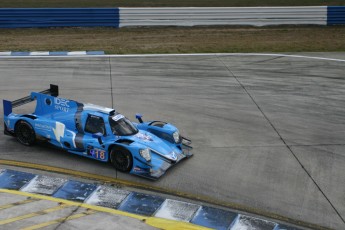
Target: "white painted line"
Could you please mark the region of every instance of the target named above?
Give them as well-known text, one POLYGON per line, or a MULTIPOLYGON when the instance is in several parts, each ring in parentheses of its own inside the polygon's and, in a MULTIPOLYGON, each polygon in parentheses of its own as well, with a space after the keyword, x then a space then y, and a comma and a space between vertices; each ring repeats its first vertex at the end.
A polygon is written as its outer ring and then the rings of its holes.
POLYGON ((34 51, 29 53, 31 54, 29 55, 34 56, 48 56, 49 55, 49 51, 34 51))
POLYGON ((336 61, 341 62, 345 62, 345 59, 325 58, 323 57, 308 56, 300 55, 279 54, 273 54, 255 53, 242 53, 234 54, 236 53, 232 53, 228 54, 216 54, 216 56, 267 56, 284 57, 299 58, 314 59, 319 60, 336 61))
POLYGON ((75 56, 82 55, 86 55, 86 51, 71 51, 66 54, 69 56, 75 56))
POLYGON ((168 199, 166 199, 161 206, 156 212, 154 216, 156 217, 168 219, 173 220, 188 222, 193 218, 195 214, 201 207, 200 205, 174 200, 168 199))
POLYGON ((282 54, 266 53, 198 53, 196 54, 141 54, 135 55, 137 54, 121 55, 105 55, 103 56, 112 57, 166 57, 173 56, 171 57, 178 56, 223 56, 221 57, 228 56, 265 56, 282 57, 303 58, 309 59, 324 60, 334 61, 345 62, 345 59, 340 59, 328 58, 311 56, 297 55, 282 54))
POLYGON ((203 53, 205 54, 199 53, 201 54, 148 54, 114 55, 80 55, 78 54, 66 56, 1 56, 0 54, 0 59, 3 58, 10 59, 15 58, 19 59, 40 58, 79 58, 112 57, 116 57, 120 58, 129 57, 127 58, 136 57, 169 57, 190 56, 214 56, 218 56, 222 57, 227 56, 261 56, 284 57, 297 58, 306 59, 310 59, 330 61, 343 62, 345 62, 345 59, 327 58, 323 57, 311 56, 298 55, 280 54, 266 53, 268 54, 262 53, 203 53))

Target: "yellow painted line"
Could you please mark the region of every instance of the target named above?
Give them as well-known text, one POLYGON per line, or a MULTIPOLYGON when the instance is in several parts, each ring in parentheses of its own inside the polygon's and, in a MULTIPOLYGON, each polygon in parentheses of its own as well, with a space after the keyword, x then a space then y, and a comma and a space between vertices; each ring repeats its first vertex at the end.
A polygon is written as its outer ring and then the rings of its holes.
POLYGON ((40 211, 35 212, 11 218, 3 220, 0 221, 0 225, 2 225, 14 222, 25 219, 31 218, 33 217, 42 215, 47 214, 51 212, 57 211, 65 208, 70 206, 71 205, 64 204, 51 208, 40 211))
POLYGON ((45 222, 35 225, 28 227, 23 228, 20 230, 33 230, 38 229, 49 226, 55 224, 56 224, 70 220, 71 220, 83 217, 97 212, 92 210, 91 211, 87 211, 82 213, 77 214, 66 217, 61 218, 46 222, 45 222))
POLYGON ((3 205, 0 206, 0 210, 6 209, 9 208, 16 206, 25 204, 37 201, 40 201, 37 199, 27 199, 25 200, 16 202, 3 205))
POLYGON ((143 216, 122 211, 109 208, 82 203, 71 201, 53 197, 43 195, 35 194, 19 191, 3 189, 0 189, 0 193, 6 193, 25 196, 43 200, 47 200, 51 201, 65 204, 73 206, 77 206, 81 207, 95 211, 108 213, 118 215, 134 218, 142 221, 147 223, 147 224, 157 228, 169 230, 177 230, 181 229, 192 230, 209 230, 209 228, 204 227, 196 225, 189 223, 170 220, 154 217, 143 216))
POLYGON ((296 225, 317 230, 331 230, 330 228, 326 228, 322 226, 314 224, 299 220, 294 219, 277 214, 254 208, 235 203, 216 200, 212 198, 205 196, 192 194, 164 188, 158 187, 136 182, 132 182, 111 177, 94 174, 68 169, 57 167, 38 164, 10 160, 6 160, 0 159, 0 164, 35 169, 64 174, 72 176, 77 177, 100 181, 106 183, 114 183, 122 185, 127 186, 149 190, 159 192, 170 194, 181 197, 195 200, 212 204, 236 210, 254 214, 284 222, 290 223, 296 225))

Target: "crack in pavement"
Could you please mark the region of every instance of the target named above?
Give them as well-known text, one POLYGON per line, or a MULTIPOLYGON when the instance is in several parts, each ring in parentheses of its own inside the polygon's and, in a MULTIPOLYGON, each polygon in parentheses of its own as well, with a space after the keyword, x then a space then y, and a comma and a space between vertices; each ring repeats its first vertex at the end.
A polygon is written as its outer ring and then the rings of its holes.
POLYGON ((321 188, 316 181, 308 171, 305 167, 301 161, 297 156, 292 149, 290 145, 288 145, 284 138, 282 136, 277 129, 270 120, 259 105, 258 104, 253 97, 242 83, 230 69, 216 54, 216 56, 219 62, 221 62, 231 75, 238 83, 243 89, 250 98, 255 105, 272 128, 289 151, 296 160, 303 170, 312 181, 317 188, 321 193, 323 196, 331 206, 343 223, 345 224, 345 220, 344 219, 336 208, 321 188))
POLYGON ((74 210, 72 210, 70 214, 64 218, 64 220, 59 223, 54 229, 54 230, 58 230, 60 227, 61 226, 68 220, 68 218, 77 212, 81 206, 77 206, 74 210))

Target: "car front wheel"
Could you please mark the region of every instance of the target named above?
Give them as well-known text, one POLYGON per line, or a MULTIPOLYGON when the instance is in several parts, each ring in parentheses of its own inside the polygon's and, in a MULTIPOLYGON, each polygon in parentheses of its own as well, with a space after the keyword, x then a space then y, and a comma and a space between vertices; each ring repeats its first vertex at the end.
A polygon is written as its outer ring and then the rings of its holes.
POLYGON ((121 147, 115 146, 111 149, 110 156, 110 161, 113 166, 118 170, 122 172, 128 172, 132 169, 133 161, 131 153, 127 150, 121 147))

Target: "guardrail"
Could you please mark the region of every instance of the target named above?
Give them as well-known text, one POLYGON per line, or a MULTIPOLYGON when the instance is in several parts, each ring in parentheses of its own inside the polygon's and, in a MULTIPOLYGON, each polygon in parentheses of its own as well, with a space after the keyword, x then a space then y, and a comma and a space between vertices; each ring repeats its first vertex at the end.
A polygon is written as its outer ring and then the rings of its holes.
POLYGON ((345 6, 330 6, 329 8, 328 6, 327 23, 329 25, 344 25, 345 23, 345 6))
POLYGON ((334 25, 345 24, 345 7, 310 6, 312 7, 249 7, 195 8, 191 7, 185 8, 102 8, 6 8, 0 8, 0 28, 50 27, 112 27, 149 26, 186 26, 209 25, 246 25, 257 26, 280 25, 334 25))
POLYGON ((327 21, 327 7, 317 7, 244 7, 204 8, 120 8, 120 27, 133 26, 185 26, 208 25, 249 25, 256 26, 279 25, 285 25, 289 24, 296 25, 305 24, 322 25, 326 25, 327 21))
POLYGON ((0 28, 15 28, 60 27, 97 27, 101 26, 108 27, 119 27, 119 8, 0 8, 0 28))

